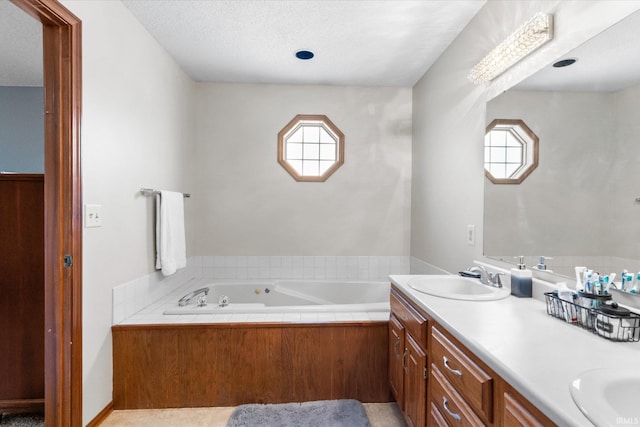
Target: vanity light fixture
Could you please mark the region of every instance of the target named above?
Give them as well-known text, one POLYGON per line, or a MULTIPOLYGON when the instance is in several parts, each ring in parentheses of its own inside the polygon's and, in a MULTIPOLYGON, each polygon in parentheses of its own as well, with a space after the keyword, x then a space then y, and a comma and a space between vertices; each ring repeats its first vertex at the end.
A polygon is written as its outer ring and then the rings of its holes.
POLYGON ((475 66, 471 70, 468 77, 474 84, 481 84, 490 81, 499 75, 553 38, 553 15, 549 14, 539 13, 535 15, 496 47, 475 66))

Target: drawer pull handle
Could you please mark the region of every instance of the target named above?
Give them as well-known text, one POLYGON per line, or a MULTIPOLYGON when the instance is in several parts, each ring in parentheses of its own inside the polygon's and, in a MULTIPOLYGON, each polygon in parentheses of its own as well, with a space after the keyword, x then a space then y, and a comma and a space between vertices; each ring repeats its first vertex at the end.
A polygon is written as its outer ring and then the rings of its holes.
POLYGON ((399 353, 398 352, 398 347, 400 342, 400 338, 399 335, 396 339, 396 341, 394 347, 394 352, 396 356, 396 359, 399 359, 400 357, 399 353))
POLYGON ((443 406, 446 412, 457 421, 460 422, 461 422, 461 416, 458 414, 453 412, 449 409, 447 405, 448 401, 446 397, 444 395, 443 397, 443 406))
POLYGON ((402 356, 402 366, 405 373, 406 371, 407 373, 408 369, 405 363, 405 358, 410 350, 406 349, 405 350, 402 356))
POLYGON ((443 358, 444 366, 451 372, 456 375, 461 377, 462 376, 462 372, 459 370, 451 368, 448 364, 448 360, 446 356, 443 356, 443 358))

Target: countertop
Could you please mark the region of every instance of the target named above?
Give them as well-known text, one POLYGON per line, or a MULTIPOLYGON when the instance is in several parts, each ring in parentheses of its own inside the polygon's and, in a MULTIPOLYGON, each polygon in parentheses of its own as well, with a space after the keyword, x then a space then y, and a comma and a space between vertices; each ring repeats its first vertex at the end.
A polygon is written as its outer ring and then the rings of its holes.
MULTIPOLYGON (((583 372, 594 369, 612 367, 626 367, 632 372, 640 372, 640 342, 612 342, 593 333, 548 315, 546 311, 546 304, 538 299, 512 297, 495 301, 463 301, 432 296, 417 292, 406 283, 417 275, 391 275, 392 283, 499 375, 510 384, 554 422, 561 426, 583 426, 592 425, 574 403, 570 393, 570 384, 583 372)), ((620 416, 640 419, 640 400, 637 414, 620 414, 620 416)))

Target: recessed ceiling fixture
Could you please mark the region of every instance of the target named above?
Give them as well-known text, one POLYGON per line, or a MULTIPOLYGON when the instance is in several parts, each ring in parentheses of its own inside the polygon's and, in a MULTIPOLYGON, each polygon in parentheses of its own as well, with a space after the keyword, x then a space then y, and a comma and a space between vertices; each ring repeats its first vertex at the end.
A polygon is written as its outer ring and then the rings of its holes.
POLYGON ((301 60, 309 60, 313 58, 315 56, 313 52, 308 50, 299 50, 295 52, 296 59, 297 58, 301 60))
POLYGON ((569 58, 567 59, 561 60, 554 63, 553 66, 553 67, 557 68, 561 68, 569 66, 573 64, 578 60, 573 58, 569 58))
POLYGON ((480 61, 469 73, 468 78, 475 84, 480 84, 485 83, 493 79, 502 73, 535 50, 549 41, 553 38, 553 15, 541 13, 535 15, 502 42, 480 61))

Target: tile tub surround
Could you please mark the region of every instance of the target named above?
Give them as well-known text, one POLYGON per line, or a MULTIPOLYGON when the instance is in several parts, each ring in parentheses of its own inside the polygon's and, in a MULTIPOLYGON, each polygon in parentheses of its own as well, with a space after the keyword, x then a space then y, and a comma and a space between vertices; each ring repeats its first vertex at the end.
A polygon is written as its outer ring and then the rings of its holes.
MULTIPOLYGON (((172 293, 176 293, 192 279, 217 279, 234 280, 257 279, 297 279, 320 280, 363 280, 388 281, 389 274, 408 274, 412 266, 409 256, 194 256, 188 258, 187 267, 168 277, 163 277, 160 272, 155 272, 113 288, 113 324, 119 324, 126 320, 133 323, 156 317, 152 304, 172 293)), ((366 314, 355 316, 351 313, 335 313, 334 317, 321 312, 315 320, 379 320, 368 318, 366 314)), ((245 315, 231 315, 232 319, 222 320, 219 315, 209 315, 218 317, 207 319, 213 321, 244 321, 245 315)), ((177 323, 183 316, 161 316, 158 321, 177 323), (172 321, 164 318, 173 317, 172 321)), ((297 320, 294 313, 286 313, 286 320, 297 320)), ((313 321, 314 319, 303 319, 301 314, 300 321, 313 321)))
POLYGON ((570 384, 582 373, 589 370, 614 365, 627 367, 635 372, 639 370, 640 343, 618 343, 609 341, 587 331, 547 315, 545 303, 535 298, 518 298, 511 296, 503 300, 476 302, 433 297, 413 290, 407 283, 413 276, 400 276, 392 275, 390 280, 421 308, 534 405, 558 425, 569 426, 592 425, 573 402, 569 390, 570 384))

